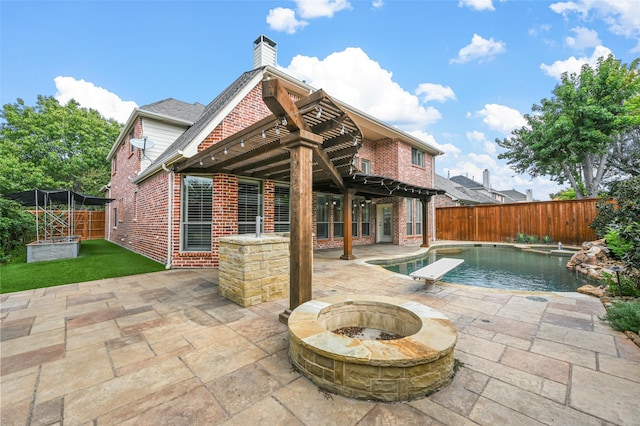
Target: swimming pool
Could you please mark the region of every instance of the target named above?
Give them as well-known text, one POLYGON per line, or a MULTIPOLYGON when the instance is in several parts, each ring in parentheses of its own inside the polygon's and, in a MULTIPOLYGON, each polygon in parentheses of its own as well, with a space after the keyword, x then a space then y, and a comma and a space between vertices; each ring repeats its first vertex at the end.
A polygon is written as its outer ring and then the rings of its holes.
POLYGON ((447 273, 440 281, 474 286, 510 290, 575 292, 580 286, 595 282, 580 274, 567 270, 565 266, 569 258, 565 256, 532 252, 520 250, 510 247, 488 247, 463 246, 459 247, 433 248, 423 257, 397 263, 382 265, 385 269, 407 275, 416 270, 445 257, 463 259, 464 263, 447 273))

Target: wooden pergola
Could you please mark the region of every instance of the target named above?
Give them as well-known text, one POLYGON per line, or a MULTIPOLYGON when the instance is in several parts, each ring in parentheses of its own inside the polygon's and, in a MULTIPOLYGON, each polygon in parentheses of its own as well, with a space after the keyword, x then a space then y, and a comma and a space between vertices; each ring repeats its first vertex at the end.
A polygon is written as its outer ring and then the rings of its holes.
MULTIPOLYGON (((321 89, 294 103, 290 95, 278 79, 267 79, 262 82, 263 100, 273 114, 204 150, 174 167, 174 172, 205 174, 225 173, 239 176, 290 182, 290 310, 311 299, 313 254, 312 214, 313 210, 312 193, 316 191, 344 194, 345 217, 351 217, 352 198, 357 195, 381 197, 398 196, 420 199, 423 203, 423 245, 428 246, 428 216, 427 205, 431 197, 444 191, 417 186, 382 176, 363 174, 357 167, 358 151, 362 143, 362 132, 351 116, 321 89)), ((351 220, 346 220, 344 224, 344 253, 340 259, 353 259, 351 220)))

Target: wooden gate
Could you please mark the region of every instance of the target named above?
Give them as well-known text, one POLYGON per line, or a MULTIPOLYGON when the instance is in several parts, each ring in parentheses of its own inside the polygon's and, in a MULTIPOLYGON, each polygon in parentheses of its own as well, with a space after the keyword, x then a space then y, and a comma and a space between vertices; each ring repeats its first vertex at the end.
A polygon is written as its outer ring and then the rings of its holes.
POLYGON ((580 245, 584 242, 597 239, 594 230, 589 227, 597 215, 596 199, 496 204, 470 206, 442 207, 436 209, 436 239, 441 240, 503 242, 514 242, 518 233, 537 236, 539 240, 544 236, 549 236, 556 242, 571 245, 580 245))

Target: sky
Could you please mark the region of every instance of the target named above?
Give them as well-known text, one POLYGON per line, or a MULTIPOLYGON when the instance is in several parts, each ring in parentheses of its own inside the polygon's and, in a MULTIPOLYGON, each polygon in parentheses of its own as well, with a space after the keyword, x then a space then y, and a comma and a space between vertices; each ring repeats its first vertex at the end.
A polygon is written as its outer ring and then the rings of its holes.
POLYGON ((0 101, 2 105, 22 99, 33 107, 38 95, 53 96, 63 104, 72 99, 124 124, 134 108, 168 98, 206 105, 244 72, 253 68, 253 43, 262 33, 277 43, 277 64, 284 72, 416 137, 446 153, 436 158, 436 172, 445 177, 463 175, 482 183, 482 170, 489 169, 491 186, 497 190, 515 189, 523 193, 532 188, 534 199, 544 200, 562 188, 548 178, 516 174, 498 155, 503 151, 495 142, 525 124, 523 115, 531 113, 532 106, 551 95, 563 72, 578 72, 583 64, 595 64, 598 57, 612 54, 626 65, 640 56, 640 0, 300 0, 288 1, 236 0, 232 1, 204 0, 56 1, 0 0, 0 101))

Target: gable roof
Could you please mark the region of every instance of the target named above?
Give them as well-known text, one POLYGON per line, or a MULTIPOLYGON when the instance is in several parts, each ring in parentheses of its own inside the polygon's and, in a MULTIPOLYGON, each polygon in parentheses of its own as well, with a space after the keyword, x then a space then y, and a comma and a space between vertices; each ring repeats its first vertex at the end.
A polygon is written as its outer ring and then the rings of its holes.
MULTIPOLYGON (((274 77, 282 80, 287 89, 291 92, 304 96, 317 90, 306 84, 271 66, 263 66, 244 73, 207 105, 202 113, 194 123, 182 134, 148 167, 137 176, 133 182, 138 183, 162 169, 183 158, 190 158, 196 154, 198 145, 203 141, 252 88, 264 78, 274 77)), ((383 122, 336 99, 336 104, 347 112, 361 129, 364 137, 373 140, 385 138, 398 138, 434 156, 443 154, 443 152, 423 141, 399 129, 383 122)))
POLYGON ((452 180, 446 178, 437 174, 435 176, 435 188, 446 191, 446 195, 462 204, 497 204, 498 201, 480 192, 470 189, 458 184, 452 180))
POLYGON ((189 145, 205 128, 210 126, 212 121, 231 103, 247 84, 258 76, 262 74, 262 69, 258 68, 244 73, 214 99, 206 106, 196 121, 183 133, 156 159, 152 165, 140 173, 136 181, 142 180, 147 176, 152 174, 160 168, 164 162, 175 156, 185 150, 189 145))

